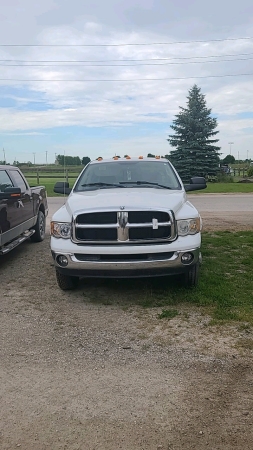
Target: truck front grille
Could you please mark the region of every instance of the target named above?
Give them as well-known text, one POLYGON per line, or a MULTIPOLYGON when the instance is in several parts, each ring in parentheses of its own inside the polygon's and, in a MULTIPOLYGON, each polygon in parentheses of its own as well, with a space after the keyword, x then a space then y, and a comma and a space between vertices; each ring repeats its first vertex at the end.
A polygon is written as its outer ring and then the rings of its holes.
POLYGON ((113 262, 117 263, 118 262, 122 262, 148 261, 167 260, 172 258, 175 252, 164 252, 162 253, 153 253, 147 254, 143 253, 137 254, 123 254, 119 255, 111 254, 74 254, 76 259, 81 262, 113 262))
POLYGON ((172 211, 153 210, 147 210, 139 211, 132 210, 128 211, 118 211, 82 212, 75 216, 73 222, 73 241, 81 245, 96 244, 129 244, 162 243, 172 241, 176 238, 176 233, 174 216, 172 211))

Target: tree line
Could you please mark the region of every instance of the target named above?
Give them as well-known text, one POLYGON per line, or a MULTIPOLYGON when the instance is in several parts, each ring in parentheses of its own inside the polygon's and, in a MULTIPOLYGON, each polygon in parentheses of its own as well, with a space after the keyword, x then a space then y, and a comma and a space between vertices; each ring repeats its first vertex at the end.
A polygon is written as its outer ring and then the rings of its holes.
POLYGON ((57 155, 56 159, 56 163, 63 166, 65 165, 68 166, 78 166, 82 165, 86 166, 91 160, 88 156, 83 157, 82 159, 78 156, 73 156, 57 155))

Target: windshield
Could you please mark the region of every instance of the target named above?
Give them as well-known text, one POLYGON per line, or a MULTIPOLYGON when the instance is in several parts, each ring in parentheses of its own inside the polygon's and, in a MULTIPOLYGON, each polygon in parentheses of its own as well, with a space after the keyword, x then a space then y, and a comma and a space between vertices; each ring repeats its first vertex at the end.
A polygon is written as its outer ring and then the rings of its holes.
POLYGON ((74 191, 79 191, 120 187, 134 187, 161 188, 177 190, 181 188, 179 181, 173 169, 168 162, 162 161, 117 161, 96 163, 88 165, 81 175, 75 187, 74 191))

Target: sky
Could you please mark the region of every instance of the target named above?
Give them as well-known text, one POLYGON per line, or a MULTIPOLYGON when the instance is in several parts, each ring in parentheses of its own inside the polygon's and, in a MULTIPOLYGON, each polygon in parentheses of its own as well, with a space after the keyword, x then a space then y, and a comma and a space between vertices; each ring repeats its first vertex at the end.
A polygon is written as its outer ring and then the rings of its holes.
POLYGON ((12 164, 14 160, 39 164, 53 163, 57 154, 94 158, 128 154, 136 156, 152 153, 158 155, 169 154, 171 149, 167 139, 171 131, 170 126, 181 105, 185 106, 189 89, 196 83, 206 97, 207 106, 212 109, 212 115, 217 118, 222 158, 231 153, 237 159, 253 158, 253 0, 233 2, 227 0, 207 2, 200 0, 80 0, 44 0, 38 3, 31 0, 0 0, 0 159, 12 164))

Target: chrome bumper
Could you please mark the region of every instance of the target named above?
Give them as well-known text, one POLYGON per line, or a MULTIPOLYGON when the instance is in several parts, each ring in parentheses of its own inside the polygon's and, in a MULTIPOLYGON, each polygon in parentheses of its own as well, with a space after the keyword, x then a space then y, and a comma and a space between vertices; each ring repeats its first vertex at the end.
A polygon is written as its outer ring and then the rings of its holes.
POLYGON ((169 275, 175 273, 182 273, 188 271, 189 267, 201 261, 201 254, 199 248, 189 250, 172 252, 171 258, 165 259, 164 258, 158 259, 141 259, 133 261, 134 260, 117 260, 116 254, 114 261, 99 260, 93 261, 89 260, 81 261, 73 254, 67 253, 60 253, 52 252, 55 266, 60 272, 75 276, 80 276, 100 277, 104 278, 109 277, 137 277, 148 276, 169 275), (57 256, 63 255, 67 258, 68 262, 67 266, 63 267, 57 262, 57 256), (190 263, 182 263, 182 256, 186 253, 191 253, 193 257, 190 263))

